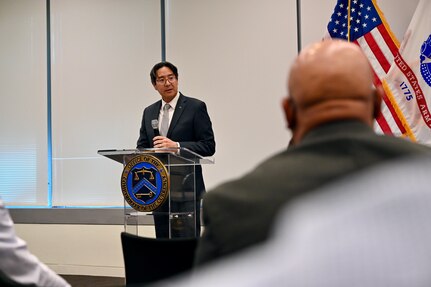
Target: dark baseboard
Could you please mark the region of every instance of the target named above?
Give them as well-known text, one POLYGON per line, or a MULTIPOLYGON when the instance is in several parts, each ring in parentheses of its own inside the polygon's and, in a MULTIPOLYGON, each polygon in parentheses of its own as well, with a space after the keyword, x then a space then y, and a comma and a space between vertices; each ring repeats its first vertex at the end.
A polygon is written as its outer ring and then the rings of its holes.
POLYGON ((123 287, 125 286, 125 278, 117 277, 98 276, 76 275, 59 275, 62 277, 72 286, 75 287, 123 287))

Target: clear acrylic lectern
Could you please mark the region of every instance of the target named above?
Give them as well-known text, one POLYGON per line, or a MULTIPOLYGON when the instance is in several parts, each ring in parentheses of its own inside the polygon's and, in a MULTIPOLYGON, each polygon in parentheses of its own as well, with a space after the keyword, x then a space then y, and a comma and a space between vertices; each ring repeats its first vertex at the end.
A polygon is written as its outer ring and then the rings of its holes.
POLYGON ((124 231, 139 235, 139 226, 149 222, 148 218, 152 219, 155 214, 165 213, 169 218, 169 238, 176 237, 183 237, 182 232, 188 236, 193 233, 197 237, 195 225, 189 221, 196 223, 196 191, 195 168, 198 165, 215 163, 212 157, 203 157, 185 148, 166 148, 160 149, 153 148, 149 149, 98 150, 99 154, 122 164, 124 168, 121 177, 121 188, 124 198, 124 231), (168 211, 158 211, 157 207, 166 202, 168 211), (187 232, 181 229, 187 221, 189 226, 187 232), (190 226, 194 226, 194 231, 190 230, 190 226))

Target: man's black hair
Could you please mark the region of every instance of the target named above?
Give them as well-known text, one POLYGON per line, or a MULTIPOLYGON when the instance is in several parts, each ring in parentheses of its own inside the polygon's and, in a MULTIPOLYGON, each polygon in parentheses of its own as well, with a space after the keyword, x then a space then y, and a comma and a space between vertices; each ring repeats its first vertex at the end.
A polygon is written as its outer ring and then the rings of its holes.
POLYGON ((178 80, 178 70, 176 66, 169 62, 163 61, 165 62, 162 62, 155 64, 150 73, 151 81, 154 86, 156 84, 157 72, 160 68, 165 67, 169 68, 173 73, 178 80))

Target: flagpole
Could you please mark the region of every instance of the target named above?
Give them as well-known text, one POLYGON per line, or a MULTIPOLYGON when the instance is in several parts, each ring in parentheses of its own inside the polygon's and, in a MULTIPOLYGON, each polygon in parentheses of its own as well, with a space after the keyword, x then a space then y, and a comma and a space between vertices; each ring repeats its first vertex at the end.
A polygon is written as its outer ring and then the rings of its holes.
POLYGON ((161 21, 161 61, 166 61, 166 4, 166 0, 160 0, 161 21))
POLYGON ((351 0, 348 0, 348 10, 347 17, 348 17, 347 21, 348 25, 347 34, 347 39, 349 43, 350 41, 350 27, 351 25, 350 20, 351 16, 350 18, 351 4, 351 0))
POLYGON ((298 54, 301 50, 301 41, 302 43, 301 36, 301 0, 297 0, 296 2, 297 14, 297 48, 298 54))

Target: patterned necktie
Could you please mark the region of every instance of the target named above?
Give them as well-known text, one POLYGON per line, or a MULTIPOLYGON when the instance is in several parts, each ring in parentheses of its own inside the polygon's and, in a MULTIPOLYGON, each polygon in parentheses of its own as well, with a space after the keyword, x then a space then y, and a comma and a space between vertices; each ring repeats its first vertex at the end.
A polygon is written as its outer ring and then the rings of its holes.
POLYGON ((160 133, 162 136, 166 136, 168 131, 169 125, 169 114, 170 104, 165 104, 163 108, 163 112, 161 124, 160 133))

